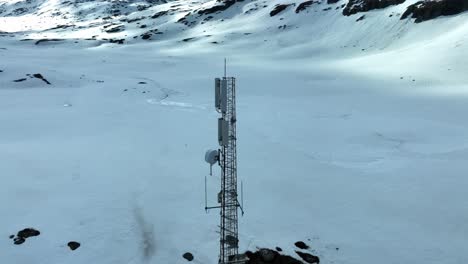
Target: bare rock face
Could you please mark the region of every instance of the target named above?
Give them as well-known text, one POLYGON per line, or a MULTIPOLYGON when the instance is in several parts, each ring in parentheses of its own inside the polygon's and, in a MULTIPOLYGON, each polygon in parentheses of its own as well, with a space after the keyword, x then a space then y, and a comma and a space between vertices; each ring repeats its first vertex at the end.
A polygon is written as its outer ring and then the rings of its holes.
POLYGON ((280 13, 287 9, 288 7, 292 5, 293 4, 278 4, 280 5, 276 5, 272 11, 271 10, 270 15, 271 17, 275 16, 280 13))
POLYGON ((311 254, 298 251, 295 252, 305 261, 305 262, 313 264, 319 264, 320 262, 320 261, 319 257, 315 256, 311 254))
POLYGON ((365 12, 376 9, 382 9, 388 7, 392 5, 396 5, 404 3, 407 0, 349 0, 348 4, 346 6, 343 10, 343 15, 348 16, 361 12, 365 12))
POLYGON ((320 2, 312 0, 308 1, 306 1, 299 4, 295 11, 295 13, 299 13, 306 10, 307 8, 313 4, 319 4, 320 2))
POLYGON ((248 259, 247 264, 303 264, 303 262, 290 256, 284 255, 282 255, 276 251, 269 249, 261 249, 257 252, 253 252, 247 251, 245 254, 248 259))
POLYGON ((411 16, 411 18, 415 18, 415 23, 418 23, 436 18, 440 16, 444 16, 455 15, 463 12, 468 11, 468 1, 464 0, 429 0, 425 1, 420 1, 412 5, 410 5, 400 19, 405 19, 411 16))
POLYGON ((206 9, 199 10, 198 13, 198 14, 202 15, 207 14, 211 14, 227 10, 229 8, 235 4, 237 2, 242 2, 245 0, 217 0, 218 4, 206 9))

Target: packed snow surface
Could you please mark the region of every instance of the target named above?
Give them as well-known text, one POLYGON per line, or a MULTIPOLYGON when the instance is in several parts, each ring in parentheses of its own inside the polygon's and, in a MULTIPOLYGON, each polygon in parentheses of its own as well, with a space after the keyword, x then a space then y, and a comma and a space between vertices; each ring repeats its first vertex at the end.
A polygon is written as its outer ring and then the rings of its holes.
MULTIPOLYGON (((17 264, 148 263, 187 263, 181 256, 186 252, 194 253, 194 263, 217 264, 219 212, 204 212, 204 178, 210 171, 203 159, 205 151, 217 147, 217 114, 214 108, 214 78, 223 75, 223 58, 228 57, 228 75, 237 77, 238 145, 238 175, 244 186, 245 215, 240 218, 240 251, 279 246, 288 254, 295 255, 294 241, 304 240, 325 264, 401 263, 466 264, 468 235, 468 162, 468 18, 466 14, 438 19, 415 25, 407 21, 389 21, 388 13, 402 11, 402 6, 370 13, 362 23, 338 14, 296 15, 285 16, 288 23, 301 26, 281 32, 276 26, 286 23, 277 17, 266 20, 267 13, 235 18, 215 26, 203 25, 178 32, 160 41, 136 41, 125 46, 81 39, 78 32, 63 31, 63 37, 72 39, 35 45, 33 41, 18 41, 24 38, 6 17, 0 29, 14 33, 0 35, 0 169, 2 176, 0 187, 0 262, 17 264), (17 246, 8 237, 28 226, 42 233, 17 246), (203 31, 219 39, 220 45, 201 38, 184 43, 181 39, 200 35, 203 31), (66 245, 75 240, 82 245, 73 252, 66 245), (50 84, 31 76, 41 74, 50 84)), ((214 169, 214 176, 208 176, 209 204, 216 205, 220 170, 214 169)), ((27 33, 29 38, 42 39, 36 27, 27 33)))

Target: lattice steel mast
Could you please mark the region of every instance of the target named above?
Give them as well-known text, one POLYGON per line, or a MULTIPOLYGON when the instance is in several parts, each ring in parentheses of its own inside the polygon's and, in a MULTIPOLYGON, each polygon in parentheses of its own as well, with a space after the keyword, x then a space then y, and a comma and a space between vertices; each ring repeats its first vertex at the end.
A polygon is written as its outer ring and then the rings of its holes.
POLYGON ((218 141, 221 149, 207 151, 205 158, 207 162, 212 165, 217 162, 221 168, 221 190, 218 194, 218 200, 220 206, 209 207, 205 206, 205 210, 216 208, 220 208, 220 243, 219 264, 244 263, 239 257, 238 250, 239 239, 238 238, 238 208, 240 207, 243 214, 243 210, 238 200, 237 183, 236 121, 236 88, 235 77, 215 78, 215 106, 217 111, 223 115, 218 120, 218 141))

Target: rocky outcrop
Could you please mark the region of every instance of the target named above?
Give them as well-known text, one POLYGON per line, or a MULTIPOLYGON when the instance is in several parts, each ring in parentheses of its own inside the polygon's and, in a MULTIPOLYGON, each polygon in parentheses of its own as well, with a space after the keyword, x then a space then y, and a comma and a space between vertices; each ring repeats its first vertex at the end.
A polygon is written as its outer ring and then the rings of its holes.
POLYGON ((463 12, 468 11, 468 0, 431 0, 427 1, 420 1, 412 5, 410 5, 400 19, 405 19, 411 16, 411 18, 415 18, 415 23, 418 23, 436 18, 440 16, 444 16, 455 15, 463 12))
POLYGON ((292 5, 293 4, 278 4, 280 5, 276 5, 272 11, 270 12, 270 16, 272 17, 282 12, 288 8, 288 7, 292 5))
POLYGON ((237 2, 241 2, 245 0, 218 0, 219 4, 213 6, 209 8, 200 10, 199 9, 198 14, 202 15, 206 14, 210 14, 227 10, 229 8, 235 4, 237 2))
POLYGON ((294 258, 290 256, 282 255, 277 252, 273 250, 267 249, 261 249, 257 252, 253 252, 247 251, 245 254, 248 260, 246 263, 249 264, 270 264, 268 263, 275 264, 304 264, 301 261, 294 258))
POLYGON ((310 1, 306 1, 298 5, 298 6, 295 11, 295 13, 299 13, 306 10, 307 8, 313 4, 317 3, 317 4, 321 2, 310 0, 310 1))
POLYGON ((346 6, 343 10, 343 15, 348 16, 361 12, 365 12, 376 9, 382 9, 388 7, 392 5, 396 5, 404 3, 407 0, 349 0, 348 4, 346 6))

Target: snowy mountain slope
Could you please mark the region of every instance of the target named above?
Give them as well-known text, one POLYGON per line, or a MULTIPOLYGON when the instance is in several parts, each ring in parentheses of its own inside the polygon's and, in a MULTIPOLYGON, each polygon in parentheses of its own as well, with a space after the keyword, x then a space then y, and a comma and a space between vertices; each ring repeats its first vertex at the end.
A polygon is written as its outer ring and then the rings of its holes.
MULTIPOLYGON (((222 58, 228 57, 228 74, 238 77, 238 128, 239 177, 244 181, 246 214, 240 221, 240 251, 254 250, 258 247, 281 247, 285 253, 296 257, 294 242, 302 239, 312 247, 308 252, 321 257, 321 263, 430 263, 465 264, 468 211, 466 196, 468 145, 466 118, 468 112, 467 13, 442 17, 416 24, 413 19, 400 20, 400 16, 413 1, 347 16, 343 16, 341 6, 347 2, 313 4, 296 14, 300 1, 242 1, 217 14, 192 15, 217 5, 214 1, 172 1, 167 3, 143 1, 80 1, 75 5, 60 1, 0 1, 2 12, 0 32, 0 168, 3 180, 0 189, 0 261, 7 263, 187 263, 182 254, 190 250, 195 256, 193 263, 217 263, 218 245, 218 212, 204 213, 204 177, 209 170, 203 159, 204 150, 216 147, 216 114, 213 108, 213 78, 222 74, 222 58), (16 246, 8 237, 26 227, 36 227, 42 234, 16 246), (269 15, 276 5, 296 3, 274 16, 269 15), (82 246, 73 252, 67 246, 68 241, 78 241, 82 246), (112 39, 125 39, 123 45, 107 43, 112 39), (121 33, 104 31, 125 25, 121 33), (12 14, 12 10, 29 7, 21 14, 12 14), (68 39, 64 41, 36 41, 47 38, 68 39), (151 29, 153 34, 146 40, 141 37, 151 29), (185 24, 176 22, 190 13, 185 24)), ((215 176, 208 178, 209 204, 216 204, 220 173, 215 170, 215 176)))
MULTIPOLYGON (((398 53, 408 51, 408 55, 403 58, 411 60, 425 60, 430 64, 438 63, 440 58, 428 56, 420 56, 416 58, 411 54, 416 53, 428 44, 435 50, 453 48, 454 57, 466 57, 466 13, 450 17, 443 17, 420 24, 414 24, 412 19, 400 19, 406 8, 418 1, 406 1, 401 4, 390 5, 386 8, 362 12, 349 16, 343 16, 342 8, 347 6, 344 0, 330 5, 326 1, 316 2, 295 13, 302 1, 253 1, 229 2, 225 6, 229 8, 218 13, 209 13, 212 8, 221 5, 216 1, 171 1, 167 3, 140 1, 102 1, 98 3, 87 1, 72 2, 68 1, 19 1, 1 4, 4 16, 0 18, 0 31, 14 32, 15 38, 39 40, 44 39, 86 39, 92 46, 107 42, 123 43, 156 42, 170 48, 192 49, 197 52, 228 49, 245 45, 251 49, 252 43, 257 43, 259 53, 266 49, 272 51, 276 55, 291 58, 299 56, 330 58, 358 57, 384 53, 392 55, 394 50, 398 53), (286 9, 272 17, 270 13, 280 4, 291 4, 286 9), (16 9, 25 9, 27 13, 14 17, 16 9), (429 43, 435 39, 441 39, 442 43, 429 43)), ((418 62, 405 63, 410 68, 417 68, 418 62)), ((386 63, 391 64, 396 61, 386 57, 386 63)), ((38 44, 48 44, 44 41, 38 44)))

